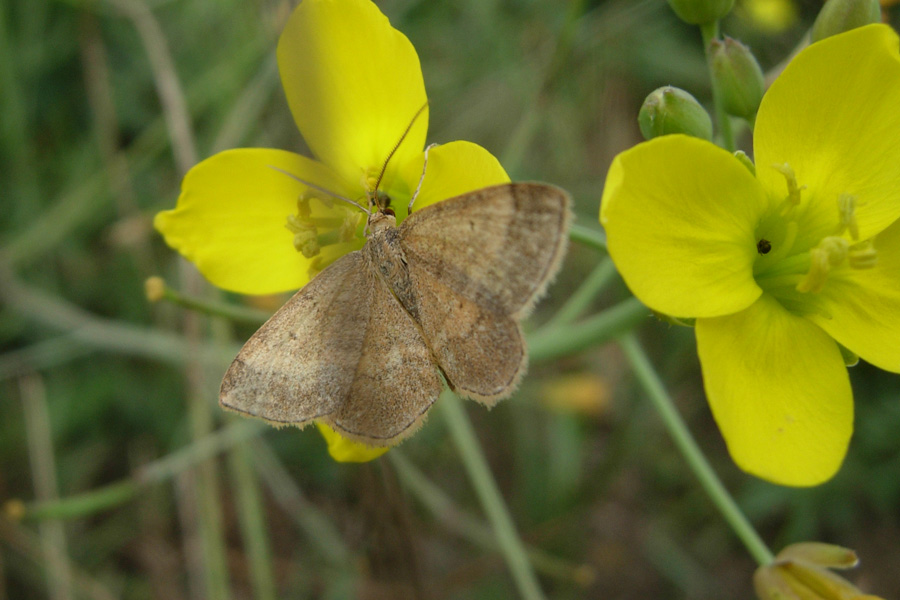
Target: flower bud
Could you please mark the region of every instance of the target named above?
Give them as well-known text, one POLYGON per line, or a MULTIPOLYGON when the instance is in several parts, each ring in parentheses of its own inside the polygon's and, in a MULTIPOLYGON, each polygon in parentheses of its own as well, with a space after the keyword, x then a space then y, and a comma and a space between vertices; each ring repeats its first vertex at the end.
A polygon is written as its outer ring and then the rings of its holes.
POLYGON ((734 0, 668 0, 668 3, 681 20, 694 25, 703 25, 717 21, 726 16, 731 10, 734 4, 734 0))
POLYGON ((725 111, 729 114, 753 121, 764 93, 764 79, 760 66, 748 47, 736 40, 726 37, 724 41, 713 40, 707 49, 712 67, 713 84, 721 99, 725 111))
POLYGON ((759 600, 882 600, 876 596, 864 595, 858 588, 826 569, 843 569, 855 567, 858 561, 852 550, 821 543, 798 543, 783 549, 771 564, 758 569, 754 576, 754 586, 759 600))
POLYGON ((663 135, 681 133, 708 140, 712 138, 712 125, 710 117, 706 111, 692 95, 685 91, 671 86, 665 86, 657 89, 647 96, 640 110, 638 119, 641 132, 646 140, 663 135))
POLYGON ((145 294, 149 303, 156 303, 163 299, 165 296, 167 286, 164 280, 160 277, 156 276, 152 276, 145 280, 145 294))
POLYGON ((827 37, 841 33, 868 24, 880 22, 881 18, 881 8, 878 0, 827 0, 819 14, 811 30, 811 42, 819 41, 827 37))

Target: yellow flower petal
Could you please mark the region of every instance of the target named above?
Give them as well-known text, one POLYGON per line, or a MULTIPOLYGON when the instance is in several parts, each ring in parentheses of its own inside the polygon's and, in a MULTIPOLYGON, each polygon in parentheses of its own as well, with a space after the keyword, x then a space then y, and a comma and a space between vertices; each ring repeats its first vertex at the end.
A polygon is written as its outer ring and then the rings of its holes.
MULTIPOLYGON (((280 150, 260 149, 239 149, 222 152, 199 163, 185 175, 176 209, 157 213, 154 223, 169 245, 191 261, 211 283, 223 289, 246 294, 271 294, 299 288, 309 280, 310 261, 294 248, 292 233, 286 228, 287 216, 297 214, 297 199, 307 188, 273 166, 340 194, 349 193, 340 186, 340 180, 325 166, 302 156, 280 150)), ((340 246, 328 246, 324 253, 337 252, 340 246)))
POLYGON ((333 459, 338 462, 368 462, 379 457, 388 451, 390 447, 371 447, 343 437, 327 425, 317 422, 316 425, 319 431, 326 441, 328 445, 328 452, 333 459))
POLYGON ((900 220, 875 237, 874 244, 879 261, 872 269, 849 269, 842 271, 841 275, 832 277, 818 295, 824 312, 812 314, 809 318, 820 326, 839 342, 868 362, 888 371, 900 373, 900 220))
POLYGON ((749 170, 730 154, 706 141, 682 135, 668 135, 640 144, 616 157, 608 173, 602 201, 600 219, 606 230, 610 254, 632 292, 653 310, 677 317, 707 317, 733 313, 750 305, 761 293, 752 276, 753 263, 757 254, 755 229, 768 200, 749 170))
MULTIPOLYGON (((509 182, 509 177, 497 159, 489 152, 477 144, 465 141, 455 141, 432 148, 428 154, 428 161, 420 193, 413 207, 414 212, 434 203, 484 187, 509 182)), ((415 191, 422 174, 425 154, 421 152, 403 167, 400 177, 408 186, 410 195, 415 191)), ((394 206, 399 219, 406 216, 406 206, 394 206)))
POLYGON ((696 332, 705 388, 712 411, 735 462, 746 471, 775 483, 797 486, 812 486, 829 479, 838 469, 845 455, 853 425, 852 394, 846 369, 837 344, 815 324, 787 312, 770 296, 764 295, 749 308, 734 315, 696 321, 696 332))
POLYGON ((858 208, 856 214, 860 238, 866 240, 900 218, 900 99, 900 59, 897 34, 887 26, 877 24, 856 29, 815 43, 796 57, 766 93, 759 111, 754 136, 754 142, 758 177, 765 187, 776 195, 786 196, 785 178, 770 165, 787 163, 793 168, 799 184, 807 186, 800 196, 811 201, 800 225, 798 245, 813 246, 822 236, 833 234, 837 218, 837 200, 842 193, 857 196, 858 208))
MULTIPOLYGON (((292 113, 303 137, 316 157, 334 169, 351 185, 358 185, 366 170, 380 167, 426 100, 425 88, 418 57, 409 40, 400 32, 392 28, 388 20, 373 3, 367 0, 304 0, 293 13, 280 38, 277 53, 282 81, 292 113)), ((392 179, 398 167, 423 150, 429 116, 427 109, 418 119, 390 162, 386 179, 392 179)))

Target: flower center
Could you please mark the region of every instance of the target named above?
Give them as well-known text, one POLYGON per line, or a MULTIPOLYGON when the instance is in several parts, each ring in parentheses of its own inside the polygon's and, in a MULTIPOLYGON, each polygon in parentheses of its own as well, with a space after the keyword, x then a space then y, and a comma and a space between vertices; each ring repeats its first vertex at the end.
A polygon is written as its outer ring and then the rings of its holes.
POLYGON ((772 211, 761 219, 756 231, 756 248, 758 255, 754 265, 754 277, 762 289, 775 297, 787 308, 797 313, 815 312, 817 303, 814 295, 822 291, 830 279, 838 278, 852 269, 865 269, 873 267, 877 261, 876 251, 869 240, 860 241, 856 215, 859 204, 856 196, 844 192, 836 200, 835 226, 831 231, 817 239, 800 230, 801 224, 809 221, 802 218, 810 208, 808 204, 817 200, 804 193, 807 187, 799 184, 792 168, 787 164, 772 166, 785 177, 787 194, 781 202, 776 202, 772 211))
POLYGON ((307 190, 297 199, 297 213, 287 216, 286 228, 293 234, 293 244, 296 250, 311 260, 310 276, 319 272, 344 253, 328 253, 329 259, 324 258, 322 251, 325 247, 353 242, 357 238, 359 227, 362 222, 363 213, 348 206, 335 202, 330 198, 313 190, 307 190), (312 205, 313 201, 320 203, 321 207, 312 205))

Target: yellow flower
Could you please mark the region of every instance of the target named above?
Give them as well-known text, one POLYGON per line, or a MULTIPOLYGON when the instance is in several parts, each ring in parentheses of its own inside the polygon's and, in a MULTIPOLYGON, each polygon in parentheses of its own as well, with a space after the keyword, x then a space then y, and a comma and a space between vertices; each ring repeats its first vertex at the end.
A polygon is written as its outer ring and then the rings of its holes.
MULTIPOLYGON (((176 208, 156 215, 155 225, 169 245, 194 263, 211 284, 242 294, 272 294, 300 288, 326 265, 364 244, 362 212, 327 195, 323 190, 366 204, 384 168, 378 191, 389 195, 399 223, 406 215, 406 206, 422 175, 428 116, 425 88, 417 53, 407 38, 368 0, 304 0, 293 12, 279 40, 277 55, 282 82, 294 120, 316 160, 282 150, 253 148, 224 151, 199 163, 185 176, 176 208)), ((510 180, 492 154, 474 143, 456 141, 432 149, 428 157, 428 167, 415 208, 479 188, 510 180)), ((337 460, 370 460, 386 450, 369 448, 328 433, 329 449, 337 460)))
POLYGON ((813 485, 829 479, 841 465, 853 429, 852 394, 845 365, 858 356, 881 368, 900 373, 900 110, 900 60, 897 35, 885 25, 871 25, 823 40, 800 53, 767 92, 760 107, 754 137, 756 175, 732 155, 704 140, 677 135, 655 138, 617 156, 608 174, 600 215, 607 232, 610 253, 631 290, 652 309, 679 318, 696 318, 697 343, 708 400, 734 461, 750 473, 785 485, 813 485))
POLYGON ((782 550, 771 564, 759 568, 754 575, 754 586, 759 600, 883 600, 876 596, 865 594, 844 579, 832 573, 827 569, 848 569, 857 566, 859 561, 852 550, 828 544, 813 542, 803 542, 789 546, 782 550))

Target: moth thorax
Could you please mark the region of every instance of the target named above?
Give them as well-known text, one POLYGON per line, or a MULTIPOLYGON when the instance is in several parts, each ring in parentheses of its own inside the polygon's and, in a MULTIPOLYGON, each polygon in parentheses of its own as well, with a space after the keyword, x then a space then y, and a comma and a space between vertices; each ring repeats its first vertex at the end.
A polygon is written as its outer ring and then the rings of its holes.
POLYGON ((368 219, 368 230, 370 235, 375 234, 388 228, 395 227, 396 225, 396 218, 392 209, 386 209, 383 211, 378 211, 373 213, 368 219))

